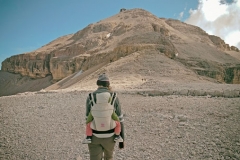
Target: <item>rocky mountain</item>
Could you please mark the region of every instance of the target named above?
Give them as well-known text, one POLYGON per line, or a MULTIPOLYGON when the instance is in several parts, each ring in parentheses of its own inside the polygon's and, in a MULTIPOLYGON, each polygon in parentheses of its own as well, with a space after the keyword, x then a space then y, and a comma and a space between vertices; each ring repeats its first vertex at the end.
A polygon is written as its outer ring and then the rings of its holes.
MULTIPOLYGON (((90 73, 84 75, 86 76, 100 68, 120 60, 124 57, 134 55, 136 61, 141 59, 141 63, 137 63, 142 67, 136 66, 131 66, 136 68, 132 70, 127 69, 129 74, 132 72, 137 73, 140 78, 145 77, 142 73, 143 68, 149 71, 155 70, 156 77, 162 77, 164 72, 172 73, 172 77, 180 72, 170 66, 167 69, 160 66, 171 64, 178 64, 177 67, 188 72, 181 72, 184 77, 189 76, 189 72, 194 77, 203 76, 219 83, 240 84, 240 54, 238 48, 227 44, 220 38, 213 35, 208 35, 205 31, 198 27, 184 23, 180 21, 172 19, 159 18, 147 11, 142 9, 135 9, 127 10, 123 9, 118 14, 90 25, 74 34, 63 36, 30 53, 26 53, 13 56, 3 61, 1 70, 7 72, 20 74, 35 79, 43 78, 48 76, 52 76, 51 82, 56 82, 79 72, 84 73, 90 73)), ((116 70, 121 70, 124 68, 116 68, 116 70)))

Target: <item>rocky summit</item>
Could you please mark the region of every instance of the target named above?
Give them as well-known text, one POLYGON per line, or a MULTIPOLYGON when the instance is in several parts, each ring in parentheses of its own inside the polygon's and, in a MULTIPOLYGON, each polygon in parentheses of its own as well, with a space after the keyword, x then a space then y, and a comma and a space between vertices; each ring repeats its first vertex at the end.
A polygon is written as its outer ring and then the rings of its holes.
MULTIPOLYGON (((150 71, 156 67, 162 69, 160 64, 176 63, 184 69, 189 70, 197 76, 203 76, 214 80, 219 83, 240 84, 240 53, 237 47, 228 45, 220 38, 216 36, 207 34, 205 31, 198 27, 184 23, 178 20, 170 19, 160 18, 143 9, 121 9, 119 13, 111 17, 89 25, 76 33, 63 36, 34 51, 13 56, 3 61, 1 70, 5 72, 15 73, 35 79, 43 78, 48 76, 52 77, 51 82, 56 82, 74 74, 80 71, 84 73, 91 73, 96 70, 131 54, 139 54, 138 58, 145 56, 144 63, 149 61, 145 55, 164 55, 165 58, 152 59, 150 63, 157 65, 149 65, 147 69, 150 71)), ((161 71, 159 71, 159 77, 163 76, 161 71)), ((170 74, 173 68, 169 67, 170 74)), ((141 72, 138 76, 142 77, 141 72)), ((187 76, 189 74, 181 73, 187 76)), ((145 67, 141 64, 142 66, 137 68, 145 67)))

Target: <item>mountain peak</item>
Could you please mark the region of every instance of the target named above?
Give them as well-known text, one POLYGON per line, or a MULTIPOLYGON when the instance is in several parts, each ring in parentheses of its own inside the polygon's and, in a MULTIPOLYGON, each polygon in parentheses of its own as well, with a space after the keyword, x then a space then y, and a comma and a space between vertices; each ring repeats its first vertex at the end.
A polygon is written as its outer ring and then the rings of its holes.
POLYGON ((131 54, 138 52, 149 54, 149 50, 154 50, 154 53, 162 54, 168 58, 182 64, 196 73, 216 79, 221 82, 234 83, 240 83, 238 74, 234 74, 238 72, 239 59, 228 54, 228 50, 234 53, 240 51, 235 47, 231 47, 222 40, 212 35, 208 35, 205 31, 198 27, 184 23, 178 20, 160 18, 145 10, 136 8, 134 9, 121 9, 117 14, 110 17, 89 25, 75 33, 61 37, 30 53, 17 55, 6 59, 2 64, 2 70, 14 73, 20 73, 21 75, 28 76, 32 78, 42 78, 51 75, 54 82, 58 81, 77 72, 81 71, 85 72, 96 66, 104 64, 109 64, 131 54))

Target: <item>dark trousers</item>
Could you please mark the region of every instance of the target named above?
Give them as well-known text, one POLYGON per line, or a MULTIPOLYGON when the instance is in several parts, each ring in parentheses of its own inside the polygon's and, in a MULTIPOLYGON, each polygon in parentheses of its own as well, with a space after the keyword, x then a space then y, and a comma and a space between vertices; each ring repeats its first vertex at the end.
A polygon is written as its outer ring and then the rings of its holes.
POLYGON ((115 144, 113 136, 109 138, 97 138, 97 137, 93 135, 92 138, 92 143, 88 144, 88 146, 90 154, 90 160, 101 160, 104 152, 104 159, 107 160, 113 160, 113 153, 115 144))

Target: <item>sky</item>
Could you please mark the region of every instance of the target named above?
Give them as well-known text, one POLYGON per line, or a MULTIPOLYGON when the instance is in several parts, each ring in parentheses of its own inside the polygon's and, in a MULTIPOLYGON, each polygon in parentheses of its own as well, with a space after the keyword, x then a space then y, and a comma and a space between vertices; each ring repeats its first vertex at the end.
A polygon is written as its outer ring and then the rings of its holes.
POLYGON ((240 0, 200 0, 197 9, 190 9, 189 12, 189 17, 184 21, 187 23, 192 24, 196 26, 198 26, 204 30, 209 34, 218 36, 222 38, 225 42, 225 43, 238 47, 240 50, 240 0))
POLYGON ((170 1, 162 0, 89 0, 0 0, 0 63, 11 56, 28 52, 35 50, 57 38, 66 35, 74 33, 82 29, 91 24, 107 18, 119 13, 121 8, 132 9, 137 8, 141 8, 150 12, 158 17, 177 19, 183 22, 201 27, 203 29, 210 34, 216 35, 224 39, 226 43, 237 46, 240 50, 240 0, 168 0, 170 1))

